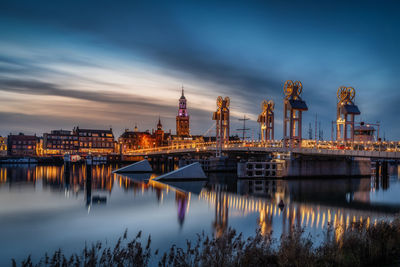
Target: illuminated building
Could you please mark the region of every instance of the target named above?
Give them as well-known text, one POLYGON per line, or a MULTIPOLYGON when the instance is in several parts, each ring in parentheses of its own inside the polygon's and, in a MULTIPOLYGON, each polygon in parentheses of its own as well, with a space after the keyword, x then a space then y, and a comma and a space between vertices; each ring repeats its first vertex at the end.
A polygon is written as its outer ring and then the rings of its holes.
POLYGON ((36 147, 38 142, 38 139, 36 135, 25 135, 22 133, 17 134, 19 135, 9 135, 7 139, 7 143, 8 153, 9 156, 35 156, 37 155, 36 151, 36 147))
POLYGON ((133 131, 129 131, 128 129, 125 129, 125 132, 118 138, 118 142, 121 148, 121 152, 123 153, 138 149, 142 149, 158 147, 168 145, 171 137, 171 133, 165 133, 162 127, 161 119, 159 118, 157 125, 157 129, 155 130, 153 129, 151 134, 148 130, 141 132, 139 131, 136 125, 133 131))
POLYGON ((124 133, 118 138, 118 143, 120 144, 122 153, 128 152, 132 150, 150 148, 155 146, 155 141, 151 134, 147 131, 143 132, 135 131, 129 131, 127 128, 124 133))
POLYGON ((200 143, 204 142, 204 140, 203 136, 199 135, 195 135, 197 136, 188 136, 184 137, 180 136, 171 136, 171 138, 169 144, 169 145, 174 146, 188 146, 186 147, 194 146, 198 143, 200 143))
POLYGON ((183 136, 189 136, 190 134, 189 121, 189 116, 187 112, 187 106, 186 99, 184 95, 184 90, 182 86, 182 94, 179 100, 179 103, 178 116, 176 116, 176 135, 180 137, 183 136))
POLYGON ((357 141, 367 142, 370 141, 370 142, 377 141, 375 138, 374 133, 375 135, 375 128, 369 124, 365 125, 364 122, 361 122, 359 126, 355 126, 354 131, 354 140, 357 141))
POLYGON ((43 133, 43 149, 45 154, 52 155, 63 155, 68 152, 69 153, 75 153, 79 151, 79 143, 78 136, 71 131, 65 130, 54 130, 49 133, 43 133))
POLYGON ((158 147, 166 145, 168 145, 168 140, 170 139, 171 135, 171 133, 165 133, 162 127, 161 121, 159 117, 159 119, 157 125, 157 129, 154 131, 153 131, 152 135, 155 140, 155 146, 158 147))
POLYGON ((0 135, 0 156, 6 156, 7 154, 7 138, 5 137, 1 137, 0 135))
POLYGON ((112 153, 115 151, 114 146, 115 145, 114 140, 114 136, 111 128, 108 130, 86 129, 80 129, 79 127, 75 127, 72 134, 78 136, 79 146, 79 153, 84 154, 88 153, 97 154, 103 154, 101 155, 112 153))

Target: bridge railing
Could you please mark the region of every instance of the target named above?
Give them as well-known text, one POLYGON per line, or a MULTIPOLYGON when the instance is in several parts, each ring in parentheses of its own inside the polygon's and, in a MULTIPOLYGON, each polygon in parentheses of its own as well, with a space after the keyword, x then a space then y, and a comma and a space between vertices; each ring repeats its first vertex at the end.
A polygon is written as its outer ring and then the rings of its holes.
MULTIPOLYGON (((302 140, 301 149, 307 149, 333 151, 364 151, 387 152, 400 152, 400 142, 396 142, 392 141, 388 142, 370 142, 356 141, 352 142, 334 141, 326 141, 302 140)), ((158 153, 162 152, 167 153, 171 152, 211 151, 215 150, 216 142, 197 142, 195 143, 191 143, 177 144, 166 146, 125 151, 124 154, 141 154, 158 153)), ((236 141, 231 141, 223 145, 222 150, 227 149, 251 147, 268 148, 274 149, 285 148, 282 140, 263 141, 253 140, 244 141, 234 140, 236 141)))

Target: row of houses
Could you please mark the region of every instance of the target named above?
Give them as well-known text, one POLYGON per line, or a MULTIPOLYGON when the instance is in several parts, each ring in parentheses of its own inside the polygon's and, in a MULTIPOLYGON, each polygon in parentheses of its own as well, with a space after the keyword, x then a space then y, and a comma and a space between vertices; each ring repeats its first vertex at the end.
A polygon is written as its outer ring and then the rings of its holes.
POLYGON ((1 151, 1 156, 51 156, 62 155, 66 153, 76 154, 74 153, 85 154, 92 153, 102 155, 110 154, 115 152, 117 143, 115 141, 113 132, 111 128, 106 130, 88 129, 81 129, 78 126, 71 131, 67 130, 54 130, 49 133, 44 133, 42 137, 35 135, 26 135, 22 133, 16 134, 11 134, 6 137, 0 137, 0 144, 4 144, 1 151))
POLYGON ((116 141, 114 135, 112 128, 108 129, 84 129, 76 127, 71 130, 54 130, 49 133, 44 133, 43 136, 19 134, 11 134, 6 137, 0 137, 0 156, 15 156, 19 157, 38 156, 61 156, 66 153, 83 155, 92 154, 97 155, 124 154, 137 149, 142 149, 186 143, 200 142, 204 141, 203 136, 184 136, 172 135, 171 132, 165 133, 162 127, 161 121, 159 119, 156 130, 139 131, 137 127, 132 130, 126 129, 116 141))
POLYGON ((176 135, 172 135, 170 129, 168 133, 164 132, 160 118, 159 119, 155 130, 140 132, 136 126, 133 131, 126 129, 116 141, 112 129, 101 130, 93 129, 82 129, 76 126, 72 131, 66 130, 54 130, 49 133, 44 133, 42 137, 34 135, 26 135, 22 133, 15 135, 11 134, 7 137, 0 137, 0 156, 54 156, 63 155, 66 153, 85 155, 89 153, 99 155, 108 155, 114 153, 125 154, 133 150, 180 144, 187 145, 199 142, 204 142, 203 136, 190 135, 190 118, 187 109, 186 99, 183 88, 179 99, 178 112, 176 119, 176 135))

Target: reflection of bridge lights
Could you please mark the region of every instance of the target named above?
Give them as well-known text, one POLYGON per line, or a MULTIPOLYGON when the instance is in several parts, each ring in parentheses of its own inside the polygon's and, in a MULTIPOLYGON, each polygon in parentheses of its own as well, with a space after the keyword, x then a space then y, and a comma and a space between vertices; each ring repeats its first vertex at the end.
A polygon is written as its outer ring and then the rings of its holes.
MULTIPOLYGON (((268 203, 260 199, 247 196, 240 196, 227 193, 220 193, 224 204, 227 203, 228 208, 241 211, 241 215, 246 216, 250 213, 259 213, 260 226, 262 231, 268 229, 263 227, 268 226, 268 223, 264 224, 269 216, 274 217, 283 215, 286 220, 290 221, 290 225, 294 225, 297 217, 301 226, 305 226, 313 228, 319 228, 324 229, 326 224, 330 224, 334 227, 348 228, 350 219, 350 215, 345 216, 341 209, 333 210, 327 207, 326 212, 321 211, 320 206, 315 207, 303 204, 288 204, 285 206, 286 212, 286 216, 284 210, 282 213, 277 204, 272 202, 268 203), (295 215, 299 212, 299 218, 295 215)), ((199 195, 199 199, 204 199, 208 202, 214 204, 216 200, 216 192, 208 191, 203 190, 199 195)), ((353 215, 353 221, 356 222, 358 217, 360 223, 366 220, 366 226, 369 227, 370 221, 369 215, 364 220, 363 216, 358 216, 360 217, 353 215)), ((335 233, 335 238, 341 238, 341 232, 339 231, 335 233)), ((216 211, 220 212, 220 207, 216 207, 216 211)))

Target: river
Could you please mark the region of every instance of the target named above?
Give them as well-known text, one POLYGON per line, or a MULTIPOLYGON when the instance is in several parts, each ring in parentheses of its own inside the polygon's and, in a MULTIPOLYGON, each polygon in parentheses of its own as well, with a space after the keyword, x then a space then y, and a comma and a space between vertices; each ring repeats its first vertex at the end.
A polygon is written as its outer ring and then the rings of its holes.
MULTIPOLYGON (((209 235, 218 236, 231 227, 247 236, 254 234, 258 227, 263 235, 272 232, 277 239, 283 233, 288 233, 293 225, 300 225, 317 240, 322 238, 329 224, 334 226, 341 225, 346 227, 354 221, 364 221, 371 225, 380 220, 391 220, 400 210, 400 189, 399 170, 397 166, 390 166, 390 176, 385 178, 339 179, 265 180, 238 180, 234 173, 212 173, 206 182, 186 182, 167 184, 146 180, 158 174, 124 176, 111 173, 117 167, 110 165, 93 166, 92 183, 87 184, 85 166, 76 165, 72 167, 69 178, 64 176, 64 166, 2 165, 0 171, 0 266, 11 265, 11 257, 19 262, 30 254, 35 262, 47 252, 60 248, 68 254, 81 251, 84 246, 101 240, 112 246, 127 228, 129 236, 135 236, 138 231, 143 231, 144 237, 152 236, 152 248, 165 251, 173 244, 184 247, 187 239, 194 240, 197 233, 204 232, 209 235), (284 206, 277 205, 282 201, 284 206)), ((340 233, 335 233, 336 238, 340 238, 340 233)))

